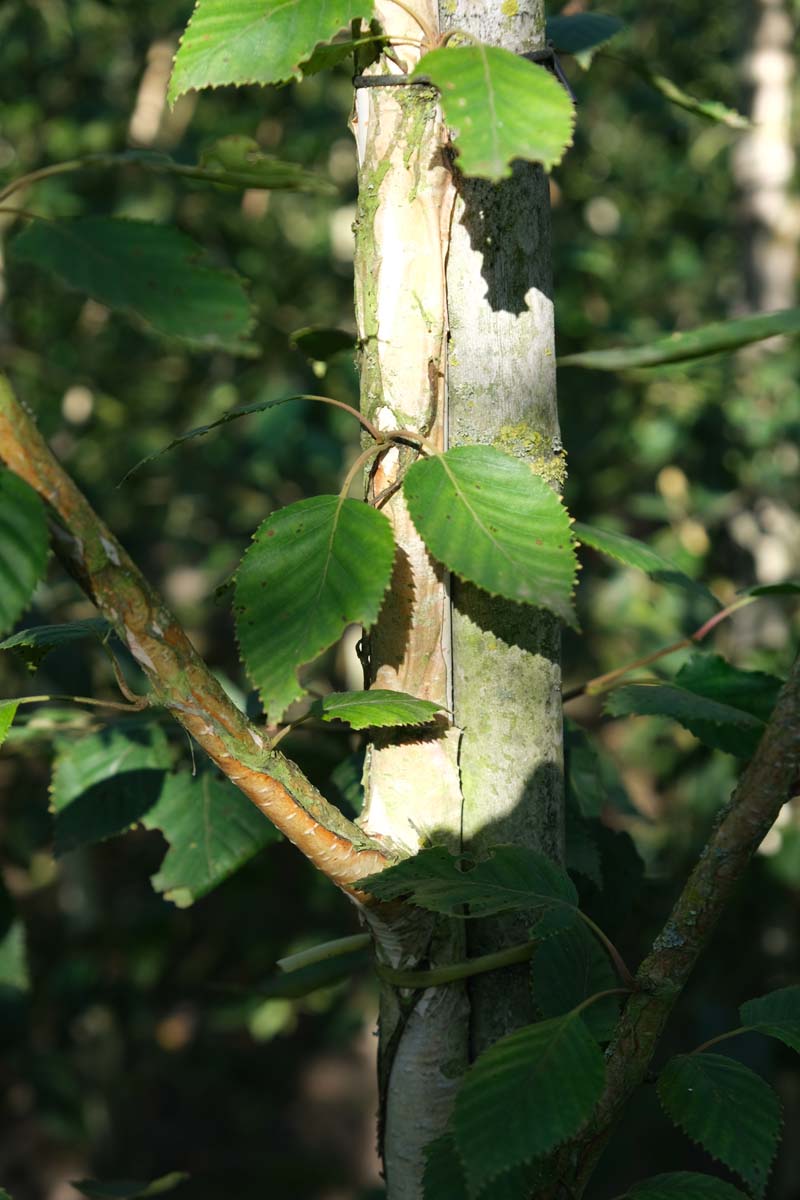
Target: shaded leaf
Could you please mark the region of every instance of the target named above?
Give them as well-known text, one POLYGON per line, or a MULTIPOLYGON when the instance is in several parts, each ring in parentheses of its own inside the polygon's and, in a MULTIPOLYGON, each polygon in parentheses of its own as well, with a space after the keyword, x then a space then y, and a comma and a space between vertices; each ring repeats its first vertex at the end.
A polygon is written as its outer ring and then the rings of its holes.
POLYGON ((592 833, 593 825, 598 823, 584 820, 571 803, 567 805, 565 827, 565 864, 570 874, 580 874, 602 889, 603 881, 599 847, 592 833))
POLYGON ((548 18, 546 25, 546 35, 548 42, 552 43, 557 53, 574 55, 581 66, 588 67, 596 50, 616 35, 625 26, 618 18, 605 14, 590 12, 575 13, 548 18))
POLYGON ((453 1134, 447 1133, 425 1148, 426 1162, 423 1183, 423 1200, 528 1200, 535 1192, 536 1180, 536 1166, 523 1165, 494 1178, 489 1186, 476 1193, 468 1188, 462 1162, 458 1152, 453 1134))
POLYGON ((49 547, 47 523, 43 504, 38 494, 12 472, 0 467, 0 633, 4 633, 13 626, 30 602, 35 588, 44 573, 49 547))
POLYGON ((10 700, 8 701, 0 701, 0 746, 2 746, 12 726, 19 704, 19 700, 10 700))
POLYGON ((796 308, 712 323, 692 331, 676 333, 647 344, 625 348, 588 351, 558 358, 558 366, 574 366, 598 370, 614 371, 663 365, 693 360, 717 353, 734 351, 742 346, 781 334, 790 335, 800 333, 800 308, 796 308))
POLYGON ((211 771, 203 771, 197 777, 184 772, 168 776, 157 801, 141 818, 146 829, 157 829, 164 835, 170 847, 158 872, 151 879, 154 889, 181 909, 187 907, 215 888, 268 844, 280 840, 280 835, 268 819, 228 780, 211 771))
POLYGON ((268 998, 281 998, 296 999, 325 988, 331 987, 373 966, 373 956, 371 948, 353 951, 320 961, 287 973, 278 973, 256 988, 258 995, 268 998))
POLYGON ((311 56, 300 64, 300 69, 304 78, 334 68, 352 57, 355 52, 362 47, 362 41, 347 39, 318 45, 311 56))
POLYGON ((169 86, 169 101, 173 102, 186 91, 229 84, 274 84, 301 77, 300 65, 310 58, 318 43, 328 42, 345 26, 358 17, 369 18, 372 13, 372 0, 238 0, 235 5, 228 0, 200 0, 182 37, 169 86))
MULTIPOLYGON (((544 940, 536 949, 531 966, 534 1002, 544 1017, 555 1017, 569 1012, 591 996, 619 986, 617 977, 606 952, 584 922, 575 914, 571 925, 544 940)), ((601 1042, 610 1040, 619 1015, 619 996, 606 996, 585 1008, 580 1015, 594 1038, 601 1042)))
POLYGON ((779 1101, 774 1091, 754 1072, 725 1055, 702 1053, 674 1057, 664 1069, 658 1081, 658 1094, 665 1112, 687 1135, 742 1178, 751 1190, 759 1197, 763 1195, 780 1134, 781 1118, 779 1101))
POLYGON ((800 985, 793 985, 747 1001, 741 1006, 740 1011, 743 1024, 763 1034, 777 1039, 783 1042, 790 1048, 800 1053, 800 985))
POLYGON ((22 921, 17 918, 12 920, 0 938, 0 991, 9 990, 22 993, 27 992, 30 988, 24 927, 22 921))
POLYGON ((627 566, 641 570, 656 582, 677 586, 693 593, 699 593, 711 600, 716 608, 720 607, 719 603, 706 587, 688 576, 673 563, 639 540, 623 534, 576 522, 573 526, 573 532, 579 543, 589 546, 599 552, 627 566))
POLYGON ((675 1172, 656 1176, 633 1185, 625 1194, 624 1200, 747 1200, 747 1196, 732 1185, 716 1178, 692 1172, 675 1172))
POLYGON ((432 555, 452 571, 493 595, 551 610, 568 623, 574 624, 572 601, 576 564, 568 514, 551 488, 522 461, 506 455, 491 446, 475 445, 458 447, 412 464, 404 479, 404 493, 413 522, 432 555))
POLYGON ((331 773, 330 782, 338 794, 340 805, 351 817, 355 818, 362 812, 364 800, 363 774, 364 770, 365 750, 361 747, 339 763, 331 773))
POLYGON ((718 655, 698 653, 692 656, 676 675, 676 683, 700 696, 725 703, 750 714, 765 723, 769 720, 784 680, 763 672, 743 670, 734 666, 718 655))
POLYGON ((572 1013, 522 1028, 499 1040, 468 1069, 456 1097, 454 1123, 456 1141, 472 1189, 479 1190, 503 1172, 541 1156, 577 1132, 589 1116, 604 1087, 605 1072, 601 1051, 578 1014, 572 1013))
POLYGON ((559 162, 572 140, 574 110, 570 96, 553 75, 544 68, 506 50, 481 44, 435 49, 424 55, 414 69, 413 77, 430 79, 440 92, 446 121, 453 131, 460 169, 468 176, 480 176, 497 181, 511 175, 511 164, 516 158, 539 162, 548 170, 559 162))
POLYGON ((190 1177, 187 1173, 175 1171, 149 1182, 125 1180, 114 1181, 84 1180, 72 1181, 71 1186, 91 1200, 144 1200, 173 1190, 190 1177))
POLYGON ((493 849, 489 857, 464 870, 462 858, 452 855, 443 846, 422 849, 417 855, 359 883, 360 888, 385 901, 407 897, 409 902, 429 910, 454 916, 483 916, 513 910, 548 908, 554 904, 577 905, 577 893, 568 875, 543 855, 520 846, 500 846, 493 849), (469 905, 469 914, 462 911, 464 905, 469 905))
POLYGON ((651 69, 644 60, 636 60, 635 67, 651 86, 673 104, 693 114, 738 130, 747 129, 752 125, 749 119, 736 110, 719 101, 697 98, 678 85, 672 80, 660 73, 651 69))
POLYGON ((442 706, 399 692, 383 689, 373 689, 369 691, 333 693, 314 701, 308 712, 326 721, 344 721, 356 730, 375 727, 412 726, 429 724, 441 710, 442 706))
POLYGON ((800 594, 800 580, 788 580, 778 584, 760 585, 745 590, 742 594, 757 597, 771 595, 795 595, 800 594))
POLYGON ((247 671, 259 691, 270 721, 278 720, 291 703, 305 694, 297 675, 298 668, 316 659, 339 638, 350 622, 370 627, 376 620, 390 580, 395 549, 390 523, 384 514, 359 501, 333 496, 319 496, 287 506, 273 514, 260 526, 237 571, 235 601, 238 640, 247 671))
POLYGON ((84 293, 110 308, 138 318, 159 334, 183 340, 198 348, 252 354, 257 348, 245 340, 253 323, 252 307, 238 275, 206 265, 202 247, 174 228, 141 221, 99 217, 33 222, 13 242, 10 249, 15 257, 55 274, 70 288, 84 293))
POLYGON ((158 799, 171 761, 165 734, 157 725, 141 724, 112 727, 100 733, 75 740, 62 739, 57 750, 50 789, 52 810, 55 816, 55 855, 60 856, 79 847, 93 844, 125 831, 135 824, 158 799))
POLYGON ((676 684, 633 684, 615 689, 606 699, 604 710, 612 716, 637 715, 656 715, 671 718, 685 727, 707 746, 746 758, 751 757, 764 731, 765 723, 749 713, 730 705, 704 697, 675 685, 676 684))
POLYGON ((230 134, 214 142, 201 153, 199 166, 195 167, 179 167, 177 171, 180 175, 223 186, 271 190, 288 190, 326 194, 335 193, 337 189, 328 179, 304 168, 299 164, 280 160, 263 152, 255 139, 241 134, 230 134))
POLYGON ((356 345, 356 339, 354 335, 343 330, 318 326, 310 326, 297 330, 290 335, 290 344, 312 361, 326 362, 344 352, 354 352, 356 345))
POLYGON ((112 628, 104 618, 94 618, 55 625, 40 625, 23 630, 0 642, 0 651, 13 650, 26 662, 30 669, 35 670, 51 651, 67 643, 92 638, 103 639, 112 628))

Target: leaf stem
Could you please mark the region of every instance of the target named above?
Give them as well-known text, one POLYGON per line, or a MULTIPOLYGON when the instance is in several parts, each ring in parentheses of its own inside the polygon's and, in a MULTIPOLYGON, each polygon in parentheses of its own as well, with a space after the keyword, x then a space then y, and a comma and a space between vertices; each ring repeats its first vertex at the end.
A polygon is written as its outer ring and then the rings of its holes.
POLYGON ((74 703, 128 712, 141 711, 149 705, 150 701, 142 696, 139 701, 134 703, 123 703, 118 701, 104 700, 74 695, 47 694, 22 697, 3 701, 4 704, 14 703, 20 705, 39 703, 74 703))
POLYGON ((353 951, 367 948, 371 943, 371 938, 369 934, 358 934, 326 942, 277 960, 277 966, 283 973, 290 973, 326 961, 345 955, 353 951))
POLYGON ((389 431, 382 435, 386 442, 411 442, 416 445, 427 454, 432 457, 441 455, 443 452, 432 444, 422 435, 412 430, 402 429, 389 431))
POLYGON ((340 490, 339 494, 342 499, 346 498, 354 480, 363 469, 368 462, 385 448, 380 444, 367 448, 354 462, 347 474, 340 490))
POLYGON ((526 961, 532 957, 536 948, 540 943, 540 939, 533 939, 525 943, 516 945, 462 962, 426 970, 399 970, 377 963, 376 972, 382 979, 396 987, 420 989, 444 985, 526 961))
POLYGON ((611 689, 618 679, 634 670, 648 665, 666 656, 687 648, 703 640, 717 625, 737 611, 754 601, 758 597, 746 596, 738 599, 715 614, 689 636, 660 649, 646 656, 638 658, 612 671, 593 678, 563 693, 562 702, 566 703, 583 695, 595 696, 611 689))
MULTIPOLYGON (((426 41, 430 46, 434 46, 438 40, 438 35, 431 25, 415 11, 411 5, 404 0, 391 0, 391 2, 404 11, 407 15, 411 17, 424 34, 426 41)), ((389 40, 394 40, 390 35, 389 40)))
POLYGON ((716 1036, 703 1043, 690 1052, 691 1055, 699 1054, 705 1051, 711 1047, 728 1039, 739 1035, 743 1033, 754 1031, 755 1026, 742 1026, 716 1036))
POLYGON ((580 909, 576 907, 574 910, 589 928, 605 949, 614 965, 621 980, 626 986, 627 990, 635 990, 635 980, 617 948, 600 927, 586 914, 580 909))
POLYGON ((632 989, 627 987, 607 989, 589 997, 582 1002, 570 1012, 578 1014, 588 1007, 599 1000, 612 995, 629 994, 632 989))

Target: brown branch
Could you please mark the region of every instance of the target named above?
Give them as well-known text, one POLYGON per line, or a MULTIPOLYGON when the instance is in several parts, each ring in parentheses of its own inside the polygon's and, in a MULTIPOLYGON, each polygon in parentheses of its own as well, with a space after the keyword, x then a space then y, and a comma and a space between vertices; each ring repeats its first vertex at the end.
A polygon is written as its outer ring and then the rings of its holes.
POLYGON ((607 1084, 591 1124, 577 1141, 576 1195, 580 1195, 626 1102, 644 1079, 657 1044, 671 1012, 702 952, 709 942, 718 921, 757 848, 777 818, 782 806, 800 789, 800 658, 796 659, 756 753, 742 777, 652 949, 636 973, 636 991, 625 1007, 614 1041, 607 1052, 607 1084))
POLYGON ((223 772, 315 866, 339 886, 352 892, 359 879, 391 865, 391 856, 323 798, 294 763, 269 749, 268 738, 236 708, 190 643, 183 629, 53 456, 31 418, 16 399, 7 381, 0 375, 0 460, 44 498, 59 521, 54 530, 54 545, 59 557, 123 640, 150 681, 155 701, 167 709, 185 728, 223 772))

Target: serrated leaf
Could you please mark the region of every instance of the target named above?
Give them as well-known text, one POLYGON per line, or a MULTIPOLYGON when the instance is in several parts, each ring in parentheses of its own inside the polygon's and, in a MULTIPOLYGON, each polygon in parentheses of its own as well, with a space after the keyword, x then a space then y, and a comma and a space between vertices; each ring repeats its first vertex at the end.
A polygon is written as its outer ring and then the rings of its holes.
POLYGON ((588 67, 596 50, 616 35, 625 26, 618 18, 604 14, 591 12, 557 16, 549 18, 546 23, 546 38, 552 44, 557 53, 574 55, 582 66, 588 67))
POLYGON ((748 1200, 746 1195, 730 1184, 716 1178, 692 1172, 674 1172, 656 1176, 633 1185, 625 1194, 623 1200, 748 1200))
POLYGON ((51 785, 51 808, 55 816, 55 853, 57 857, 82 846, 89 845, 127 831, 158 801, 171 760, 165 734, 157 725, 114 726, 97 734, 75 740, 62 739, 57 751, 51 785))
POLYGON ((203 771, 197 777, 184 772, 167 777, 157 802, 141 818, 146 829, 157 829, 164 835, 170 847, 158 872, 151 879, 154 889, 181 909, 187 907, 212 890, 247 862, 266 845, 280 840, 280 836, 269 820, 228 780, 210 771, 203 771))
POLYGON ((459 447, 414 463, 404 477, 404 493, 413 522, 432 555, 452 571, 490 593, 515 601, 551 610, 568 623, 575 624, 571 600, 577 566, 567 512, 549 486, 522 461, 506 455, 492 446, 473 445, 459 447))
MULTIPOLYGON (((536 949, 531 966, 534 1002, 543 1017, 555 1017, 569 1012, 591 996, 618 987, 618 980, 607 954, 591 931, 576 913, 568 927, 545 939, 536 949)), ((619 997, 606 996, 585 1008, 581 1016, 593 1037, 601 1042, 610 1040, 619 1015, 619 997)))
POLYGON ((794 335, 800 332, 800 307, 767 314, 759 314, 728 321, 715 322, 691 331, 676 333, 647 344, 625 348, 588 351, 558 358, 558 366, 573 366, 597 370, 616 371, 637 368, 653 367, 694 360, 714 354, 734 351, 745 345, 779 335, 794 335))
POLYGON ((71 1181, 71 1186, 91 1200, 142 1200, 171 1191, 190 1178, 189 1173, 175 1171, 151 1181, 120 1180, 116 1181, 83 1180, 71 1181))
POLYGON ((360 882, 359 887, 385 902, 407 896, 409 902, 429 910, 453 916, 484 916, 506 911, 547 908, 555 905, 577 906, 577 892, 568 875, 543 855, 527 848, 516 846, 496 846, 487 858, 462 870, 463 858, 452 855, 444 847, 436 846, 421 851, 415 856, 360 882), (463 907, 469 905, 469 913, 464 913, 463 907))
POLYGON ((290 704, 305 694, 296 670, 317 658, 339 638, 350 622, 370 627, 376 620, 391 577, 395 548, 391 527, 386 515, 359 501, 333 496, 320 496, 292 504, 273 514, 260 526, 237 571, 235 599, 237 632, 242 656, 253 683, 258 688, 270 721, 278 721, 290 704))
POLYGON ((12 472, 0 467, 0 635, 13 626, 29 604, 35 588, 44 573, 49 547, 47 523, 43 504, 38 494, 12 472))
POLYGON ((428 79, 439 89, 446 121, 453 131, 459 166, 466 176, 479 176, 498 181, 511 175, 511 163, 515 158, 538 162, 548 170, 559 162, 572 140, 574 111, 570 95, 546 69, 506 50, 480 44, 443 48, 426 53, 415 67, 412 77, 428 79))
POLYGON ((355 18, 369 18, 372 13, 372 0, 238 0, 234 5, 228 0, 199 0, 181 40, 169 87, 169 99, 172 103, 187 90, 233 84, 274 84, 301 77, 300 65, 309 59, 318 43, 328 42, 355 18))
MULTIPOLYGON (((476 1193, 470 1193, 454 1137, 451 1133, 447 1133, 425 1148, 426 1162, 423 1180, 423 1200, 470 1200, 476 1193)), ((489 1187, 478 1192, 475 1200, 528 1200, 535 1192, 536 1181, 535 1166, 523 1165, 494 1178, 489 1187)))
POLYGON ((502 1172, 540 1157, 577 1132, 589 1116, 604 1087, 605 1072, 601 1051, 578 1014, 572 1013, 519 1029, 499 1041, 481 1055, 467 1072, 456 1098, 454 1116, 455 1137, 471 1189, 478 1191, 502 1172))
POLYGON ((30 981, 28 971, 25 932, 22 921, 17 918, 12 920, 0 938, 0 992, 6 989, 17 992, 27 992, 30 988, 30 981))
POLYGON ((429 724, 442 710, 442 706, 429 701, 421 700, 407 694, 384 689, 374 689, 369 691, 333 693, 314 701, 309 710, 309 714, 326 721, 344 721, 354 729, 359 730, 374 727, 415 726, 429 724))
POLYGON ((784 680, 763 672, 744 670, 736 667, 718 655, 697 653, 686 662, 676 676, 676 684, 698 695, 725 703, 750 714, 765 723, 769 720, 784 680))
POLYGON ((354 351, 356 347, 356 340, 354 335, 343 330, 318 326, 310 326, 294 331, 290 336, 290 345, 312 361, 327 362, 341 353, 354 351))
POLYGON ((157 333, 182 340, 198 348, 250 355, 257 349, 245 340, 253 323, 252 307, 238 275, 206 265, 202 247, 174 228, 141 221, 99 217, 85 217, 61 220, 34 221, 11 243, 11 255, 54 274, 70 288, 86 294, 110 308, 139 319, 157 333))
POLYGON ((67 643, 92 638, 103 639, 109 632, 111 627, 107 621, 101 618, 92 618, 58 625, 40 625, 23 630, 0 642, 0 651, 14 650, 26 662, 30 669, 35 670, 51 651, 67 643))
POLYGON ((311 56, 300 64, 300 69, 304 78, 317 74, 322 71, 331 69, 349 59, 362 45, 361 40, 352 40, 348 39, 320 45, 315 49, 311 56))
POLYGON ((573 532, 579 543, 589 546, 599 552, 627 566, 641 570, 656 582, 678 586, 694 594, 700 593, 711 601, 716 608, 720 607, 719 603, 706 587, 689 577, 668 559, 661 555, 639 540, 617 532, 605 530, 576 521, 573 526, 573 532))
POLYGON ((744 1025, 766 1035, 780 1040, 796 1052, 800 1053, 800 985, 793 985, 747 1001, 740 1007, 740 1014, 744 1025))
POLYGON ((0 746, 2 746, 12 726, 19 704, 19 700, 10 700, 8 701, 0 701, 0 746))
POLYGON ((656 715, 671 718, 685 727, 707 746, 746 758, 751 757, 765 729, 764 722, 749 713, 730 705, 700 696, 675 684, 633 684, 615 689, 606 699, 604 711, 614 716, 637 715, 656 715))
POLYGON ((739 1175, 758 1197, 763 1195, 780 1134, 781 1118, 779 1101, 774 1091, 755 1073, 734 1060, 723 1055, 703 1053, 675 1057, 667 1065, 659 1078, 658 1093, 663 1108, 672 1121, 713 1156, 739 1175))

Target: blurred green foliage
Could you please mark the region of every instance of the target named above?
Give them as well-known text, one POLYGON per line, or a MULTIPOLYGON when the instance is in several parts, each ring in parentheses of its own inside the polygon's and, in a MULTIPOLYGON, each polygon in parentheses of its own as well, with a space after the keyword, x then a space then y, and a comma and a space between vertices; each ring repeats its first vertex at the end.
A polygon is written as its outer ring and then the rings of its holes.
MULTIPOLYGON (((0 184, 53 161, 139 145, 194 163, 209 142, 231 133, 255 137, 262 149, 329 174, 340 190, 330 198, 182 186, 134 167, 46 179, 13 201, 43 215, 114 215, 173 222, 250 281, 262 357, 250 363, 159 341, 18 262, 1 275, 0 360, 64 462, 154 583, 163 589, 199 648, 232 690, 247 691, 234 648, 227 581, 258 523, 281 504, 336 487, 358 444, 358 428, 344 413, 319 405, 292 403, 243 419, 173 451, 117 487, 128 468, 184 431, 235 407, 306 390, 355 403, 358 383, 349 353, 334 358, 322 383, 289 338, 301 326, 353 327, 350 239, 356 158, 346 126, 352 94, 346 67, 282 89, 222 89, 163 106, 170 58, 191 5, 183 0, 3 0, 0 10, 0 184)), ((258 994, 276 959, 295 948, 355 931, 352 908, 286 844, 269 848, 206 900, 179 912, 153 893, 148 883, 164 852, 160 834, 140 831, 53 863, 47 791, 51 730, 86 732, 100 720, 63 707, 28 716, 1 759, 3 876, 26 928, 32 993, 12 971, 0 991, 3 1042, 0 1182, 18 1200, 68 1197, 64 1181, 82 1176, 152 1178, 176 1168, 192 1173, 179 1197, 365 1198, 378 1183, 372 1148, 369 1031, 375 1008, 373 985, 363 977, 300 1001, 258 994)), ((800 349, 791 342, 778 351, 616 376, 564 369, 558 381, 564 443, 569 453, 568 507, 578 519, 643 538, 727 601, 742 587, 800 571, 800 349)), ((741 228, 731 159, 738 133, 672 107, 632 72, 600 53, 588 74, 564 60, 578 102, 577 142, 552 180, 558 353, 622 344, 728 316, 745 302, 741 228)), ((686 730, 658 718, 609 721, 597 701, 578 701, 569 712, 596 737, 628 793, 609 788, 606 823, 634 836, 650 879, 634 906, 601 900, 628 959, 640 956, 736 778, 736 759, 704 749, 686 730)), ((679 1009, 663 1053, 689 1048, 731 1023, 740 1001, 797 979, 796 933, 800 896, 800 816, 788 806, 786 823, 770 836, 679 1009)), ((578 598, 584 635, 565 634, 566 683, 578 683, 690 632, 708 615, 690 595, 602 561, 587 548, 578 598)), ((750 36, 744 7, 625 0, 605 6, 631 25, 620 41, 694 94, 743 107, 741 60, 750 36)), ((709 1165, 664 1123, 647 1088, 598 1176, 598 1195, 613 1195, 644 1174, 709 1165)), ((792 599, 764 598, 714 634, 714 649, 742 667, 785 674, 799 627, 792 599)), ((0 661, 0 695, 45 692, 119 696, 106 657, 73 645, 56 649, 34 677, 8 653, 0 661)), ((352 736, 296 733, 286 747, 321 786, 358 745, 352 736)), ((92 607, 54 565, 28 623, 92 617, 92 607)), ((800 1100, 780 1049, 746 1038, 737 1052, 752 1066, 774 1065, 790 1128, 800 1100)), ((789 1143, 778 1162, 770 1195, 791 1200, 800 1185, 798 1147, 789 1143)), ((313 670, 323 686, 348 684, 342 657, 331 654, 313 670)), ((3 901, 0 949, 18 945, 3 901)), ((22 222, 0 211, 0 230, 12 239, 22 222)))

